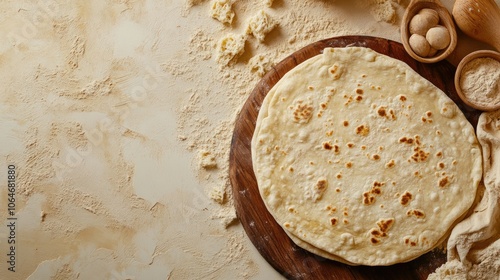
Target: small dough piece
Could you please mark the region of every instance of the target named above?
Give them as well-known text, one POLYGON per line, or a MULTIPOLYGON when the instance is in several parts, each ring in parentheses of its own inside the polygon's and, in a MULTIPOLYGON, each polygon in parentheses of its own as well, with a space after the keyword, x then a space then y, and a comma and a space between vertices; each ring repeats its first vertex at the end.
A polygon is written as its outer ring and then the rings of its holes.
POLYGON ((264 10, 260 10, 257 14, 250 18, 246 31, 247 34, 251 34, 261 42, 263 42, 266 35, 277 26, 277 22, 272 19, 264 10))
POLYGON ((221 22, 227 24, 231 24, 233 20, 235 14, 233 10, 232 9, 232 5, 231 0, 215 0, 211 2, 211 14, 212 18, 216 19, 221 22))
POLYGON ((244 53, 244 49, 246 40, 246 36, 242 35, 237 35, 231 33, 221 39, 217 47, 217 62, 224 66, 229 66, 235 64, 238 58, 244 53))
POLYGON ((414 34, 410 36, 409 41, 410 46, 414 52, 418 55, 422 57, 427 57, 429 54, 431 47, 429 43, 424 36, 418 34, 414 34))
POLYGON ((442 26, 437 26, 428 30, 426 34, 426 38, 432 48, 439 50, 445 49, 449 46, 451 39, 449 32, 446 27, 442 26))
POLYGON ((424 16, 427 20, 428 21, 434 23, 434 26, 438 25, 439 21, 439 15, 437 11, 433 9, 427 8, 425 8, 421 10, 418 13, 424 16))
POLYGON ((409 24, 409 30, 411 34, 418 34, 424 36, 425 36, 428 30, 438 24, 439 18, 436 20, 434 16, 430 13, 428 12, 424 12, 426 13, 420 14, 420 13, 414 16, 411 20, 409 24))

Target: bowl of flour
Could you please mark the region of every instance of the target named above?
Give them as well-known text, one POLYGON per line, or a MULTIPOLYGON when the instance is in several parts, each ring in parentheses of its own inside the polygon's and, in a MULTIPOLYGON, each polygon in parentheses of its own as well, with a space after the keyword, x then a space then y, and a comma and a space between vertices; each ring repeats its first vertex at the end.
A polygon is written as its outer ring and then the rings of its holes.
POLYGON ((500 53, 488 50, 479 50, 466 55, 459 64, 455 76, 455 84, 457 92, 461 99, 468 105, 474 108, 484 111, 492 111, 500 108, 500 53))

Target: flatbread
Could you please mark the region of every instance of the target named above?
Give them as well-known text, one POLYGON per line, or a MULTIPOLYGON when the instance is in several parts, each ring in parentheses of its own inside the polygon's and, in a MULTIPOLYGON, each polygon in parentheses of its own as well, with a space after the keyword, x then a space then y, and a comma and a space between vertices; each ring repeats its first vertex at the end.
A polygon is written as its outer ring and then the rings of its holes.
POLYGON ((472 206, 482 173, 481 152, 473 128, 453 101, 444 93, 403 63, 367 48, 326 48, 322 54, 307 60, 290 71, 269 91, 260 109, 252 142, 252 159, 259 190, 269 212, 297 243, 305 244, 306 249, 318 251, 352 264, 373 265, 388 265, 413 259, 434 248, 457 220, 472 206))

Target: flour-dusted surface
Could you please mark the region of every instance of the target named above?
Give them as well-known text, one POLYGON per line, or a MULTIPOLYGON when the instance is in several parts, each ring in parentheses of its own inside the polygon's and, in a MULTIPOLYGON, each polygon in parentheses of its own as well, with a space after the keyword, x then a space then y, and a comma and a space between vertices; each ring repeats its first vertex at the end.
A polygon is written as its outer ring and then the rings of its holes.
MULTIPOLYGON (((240 107, 262 74, 290 53, 314 41, 338 35, 353 34, 379 36, 399 41, 398 24, 407 1, 338 1, 308 0, 304 1, 270 0, 232 1, 231 9, 220 10, 224 16, 214 20, 211 0, 160 1, 152 0, 96 1, 24 1, 0 2, 0 72, 3 86, 0 93, 1 161, 0 178, 5 181, 8 164, 15 164, 18 170, 17 206, 17 265, 15 274, 8 271, 6 261, 0 268, 0 278, 19 279, 211 279, 246 279, 279 278, 278 274, 258 255, 235 219, 227 173, 227 161, 233 122, 240 107), (229 66, 217 62, 217 44, 230 33, 245 36, 244 52, 229 66), (265 36, 263 43, 245 32, 248 19, 263 9, 279 24, 265 36)), ((7 189, 0 190, 1 206, 7 201, 7 189)), ((7 251, 5 239, 0 242, 1 254, 7 251)), ((0 219, 6 222, 7 212, 1 208, 0 219)), ((7 227, 1 226, 0 235, 7 236, 7 227)))

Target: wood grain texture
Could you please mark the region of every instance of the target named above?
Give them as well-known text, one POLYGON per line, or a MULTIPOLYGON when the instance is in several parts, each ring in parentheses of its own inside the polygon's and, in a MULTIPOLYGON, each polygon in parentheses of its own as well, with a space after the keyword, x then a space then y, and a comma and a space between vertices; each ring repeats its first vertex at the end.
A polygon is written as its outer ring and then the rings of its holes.
POLYGON ((445 253, 432 251, 410 262, 385 267, 351 266, 322 258, 299 247, 293 243, 267 210, 260 196, 252 166, 251 149, 251 141, 255 128, 256 121, 261 104, 268 91, 276 84, 283 75, 305 60, 321 53, 325 47, 335 47, 362 46, 403 61, 420 74, 441 89, 455 101, 471 123, 476 126, 480 112, 463 104, 456 93, 453 80, 455 68, 445 60, 435 64, 423 64, 412 59, 405 51, 400 43, 380 38, 361 36, 344 36, 319 41, 305 47, 286 58, 265 75, 255 88, 244 105, 236 121, 231 146, 230 159, 230 178, 237 215, 251 241, 260 253, 276 270, 289 279, 426 279, 429 274, 446 261, 445 253))

